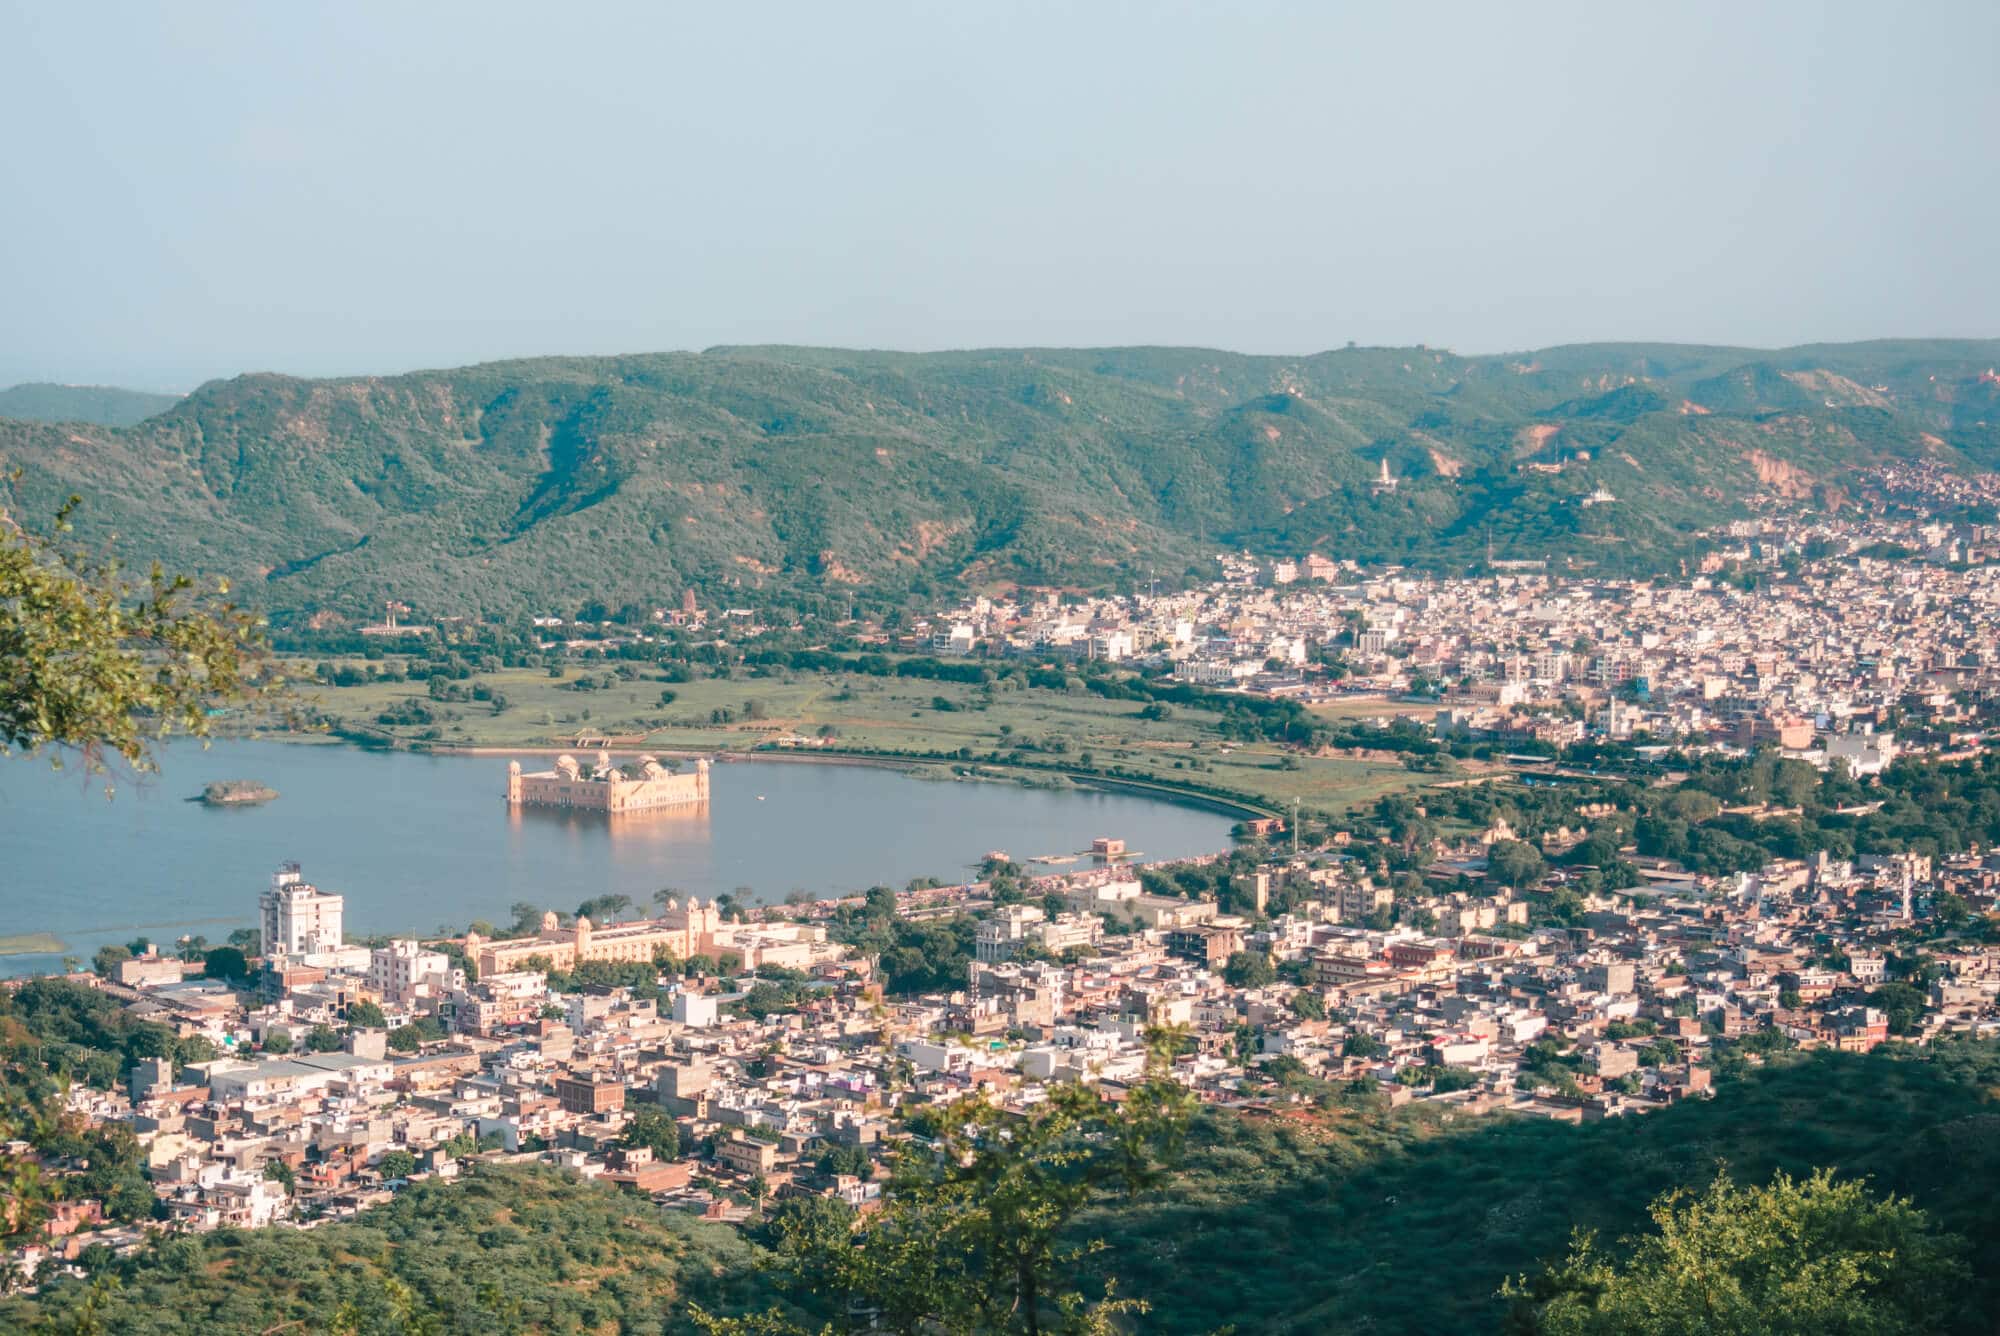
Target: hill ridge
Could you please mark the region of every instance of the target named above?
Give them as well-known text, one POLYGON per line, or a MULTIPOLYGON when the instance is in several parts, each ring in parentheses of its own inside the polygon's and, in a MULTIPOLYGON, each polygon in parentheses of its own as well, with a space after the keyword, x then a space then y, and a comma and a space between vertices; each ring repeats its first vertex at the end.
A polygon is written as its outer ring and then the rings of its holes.
POLYGON ((2000 340, 1888 341, 1769 350, 1621 342, 1471 358, 1432 348, 1342 348, 1296 357, 1163 347, 974 350, 924 353, 764 345, 614 355, 523 358, 388 376, 305 378, 261 371, 207 383, 156 416, 127 428, 0 422, 0 463, 25 471, 15 504, 31 515, 73 490, 88 497, 81 532, 121 548, 135 535, 179 567, 245 580, 277 616, 368 615, 394 597, 428 613, 497 614, 675 602, 688 587, 707 600, 831 609, 1014 583, 1126 588, 1148 568, 1164 579, 1206 577, 1221 546, 1461 569, 1479 561, 1489 531, 1501 556, 1552 556, 1603 572, 1677 569, 1697 530, 1733 516, 1775 476, 1848 486, 1857 472, 1890 460, 1924 458, 1961 470, 2000 463, 2000 388, 1980 378, 2000 356, 2000 340), (1615 507, 1578 504, 1598 487, 1618 497, 1615 507), (1386 458, 1397 488, 1374 486, 1386 458))

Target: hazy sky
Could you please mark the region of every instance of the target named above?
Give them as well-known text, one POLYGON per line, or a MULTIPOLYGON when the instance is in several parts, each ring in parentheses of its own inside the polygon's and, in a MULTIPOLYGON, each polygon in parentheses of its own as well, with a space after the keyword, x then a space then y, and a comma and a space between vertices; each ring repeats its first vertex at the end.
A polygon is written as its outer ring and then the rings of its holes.
POLYGON ((1768 344, 1892 335, 2000 335, 2000 4, 1725 3, 1153 5, 828 2, 791 5, 140 3, 0 0, 0 385, 31 378, 177 389, 237 371, 386 372, 524 354, 642 351, 755 340, 923 348, 1018 344, 1188 343, 1273 352, 1421 341, 1474 353, 1610 337, 1768 344))

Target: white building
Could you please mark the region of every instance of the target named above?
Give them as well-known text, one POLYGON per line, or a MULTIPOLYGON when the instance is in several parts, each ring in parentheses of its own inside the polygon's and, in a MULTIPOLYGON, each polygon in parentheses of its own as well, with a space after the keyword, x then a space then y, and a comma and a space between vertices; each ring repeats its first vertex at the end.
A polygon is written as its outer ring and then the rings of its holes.
POLYGON ((278 955, 301 956, 338 949, 343 941, 344 897, 322 893, 304 880, 298 863, 286 863, 273 875, 271 887, 260 896, 261 953, 266 956, 278 955))
POLYGON ((718 1006, 714 995, 690 992, 684 989, 673 994, 672 1009, 672 1019, 681 1024, 696 1028, 710 1028, 718 1024, 718 1006))
POLYGON ((1878 774, 1892 762, 1897 754, 1894 735, 1890 733, 1855 733, 1834 736, 1828 739, 1826 750, 1829 761, 1838 760, 1846 762, 1850 773, 1857 776, 1878 774))
POLYGON ((382 1000, 402 1009, 430 1009, 464 984, 463 976, 452 968, 449 958, 438 952, 425 950, 418 941, 407 939, 397 939, 372 951, 367 973, 367 987, 382 1000))
POLYGON ((976 929, 975 952, 978 961, 990 964, 1011 960, 1026 936, 1031 925, 1040 923, 1046 916, 1044 910, 1037 906, 1017 904, 1000 908, 978 924, 976 929))

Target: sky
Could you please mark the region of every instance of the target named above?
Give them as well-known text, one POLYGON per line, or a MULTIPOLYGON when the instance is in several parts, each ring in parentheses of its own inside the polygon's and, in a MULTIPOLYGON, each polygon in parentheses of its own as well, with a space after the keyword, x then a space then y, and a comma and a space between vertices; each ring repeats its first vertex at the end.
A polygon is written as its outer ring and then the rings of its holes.
POLYGON ((35 379, 177 390, 244 371, 379 375, 521 355, 639 352, 758 341, 920 349, 1021 345, 1193 344, 1274 353, 1419 342, 1474 354, 1607 339, 1778 345, 1879 336, 2000 336, 2000 4, 1975 3, 1367 4, 869 3, 223 3, 0 0, 0 385, 35 379))

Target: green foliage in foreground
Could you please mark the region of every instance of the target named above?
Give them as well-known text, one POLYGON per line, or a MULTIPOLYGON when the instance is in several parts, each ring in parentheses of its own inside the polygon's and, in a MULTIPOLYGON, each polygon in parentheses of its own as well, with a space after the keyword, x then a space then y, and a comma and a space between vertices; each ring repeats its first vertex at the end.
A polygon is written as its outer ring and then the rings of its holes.
POLYGON ((397 1336, 416 1331, 443 1336, 530 1332, 680 1333, 691 1330, 688 1305, 732 1311, 771 1303, 753 1248, 732 1230, 663 1211, 646 1201, 544 1169, 482 1168, 466 1182, 415 1184, 361 1220, 311 1230, 228 1231, 161 1242, 135 1261, 111 1264, 89 1280, 62 1283, 41 1299, 0 1303, 0 1331, 93 1330, 140 1336, 162 1333, 255 1332, 278 1329, 397 1336))
MULTIPOLYGON (((2000 1082, 2000 1042, 1787 1057, 1728 1082, 1717 1099, 1579 1127, 1523 1119, 1453 1118, 1432 1108, 1385 1109, 1371 1095, 1329 1090, 1294 1118, 1212 1113, 1197 1116, 1175 1170, 1135 1197, 1114 1180, 1053 1236, 1022 1230, 1040 1258, 1062 1258, 1061 1293, 1128 1300, 1147 1306, 1136 1323, 1148 1333, 1409 1333, 1499 1331, 1511 1318, 1504 1286, 1544 1272, 1573 1277, 1576 1229, 1610 1242, 1649 1234, 1648 1202, 1712 1182, 1720 1168, 1737 1185, 1767 1185, 1781 1171, 1799 1181, 1773 1198, 1735 1190, 1709 1212, 1723 1222, 1839 1209, 1833 1216, 1928 1245, 1929 1236, 1884 1197, 1906 1198, 1939 1230, 1964 1240, 1963 1315, 1940 1316, 1931 1329, 1969 1332, 2000 1303, 2000 1118, 1990 1093, 2000 1082), (1809 1186, 1818 1168, 1869 1184, 1871 1203, 1809 1186)), ((687 1331, 690 1304, 726 1318, 767 1313, 806 1272, 757 1270, 764 1253, 730 1233, 547 1171, 482 1169, 468 1184, 420 1184, 355 1224, 169 1242, 91 1282, 65 1282, 44 1298, 0 1304, 0 1331, 70 1322, 92 1301, 102 1330, 137 1333, 260 1330, 293 1318, 324 1331, 347 1303, 355 1332, 406 1332, 400 1310, 442 1332, 687 1331)), ((1591 1253, 1585 1278, 1653 1295, 1677 1273, 1640 1244, 1591 1253)), ((897 1235, 890 1216, 883 1243, 911 1244, 910 1267, 1000 1253, 944 1249, 978 1232, 897 1235)), ((936 1197, 955 1224, 1005 1220, 1015 1179, 999 1174, 1000 1196, 936 1197)), ((797 1214, 799 1242, 825 1232, 837 1211, 797 1214)), ((1048 1322, 1065 1330, 1109 1316, 1100 1303, 1048 1322)), ((803 1256, 862 1262, 832 1237, 803 1256)), ((812 1325, 842 1316, 806 1302, 812 1325)), ((762 1329, 790 1329, 796 1313, 762 1329)))
MULTIPOLYGON (((1094 1296, 1074 1286, 1080 1261, 1102 1248, 1099 1240, 1070 1238, 1070 1224, 1093 1199, 1118 1192, 1129 1202, 1164 1180, 1179 1156, 1195 1097, 1170 1077, 1173 1055, 1188 1038, 1183 1030, 1149 1030, 1147 1076, 1116 1101, 1080 1083, 1052 1087, 1046 1099, 1017 1114, 975 1094, 928 1112, 929 1139, 901 1146, 880 1208, 857 1220, 843 1205, 817 1199, 794 1203, 771 1225, 776 1261, 795 1301, 823 1316, 830 1332, 884 1331, 903 1336, 988 1334, 1114 1336, 1120 1319, 1147 1311, 1144 1301, 1119 1297, 1113 1280, 1094 1296)), ((809 1336, 810 1327, 792 1327, 773 1312, 741 1320, 703 1313, 707 1336, 809 1336)))
POLYGON ((1801 1182, 1781 1173, 1769 1185, 1741 1189, 1721 1173, 1701 1194, 1680 1190, 1657 1198, 1650 1211, 1653 1230, 1616 1253, 1603 1249, 1593 1235, 1579 1233, 1568 1257, 1533 1281, 1510 1284, 1505 1291, 1519 1301, 1518 1326, 1541 1336, 1629 1336, 1917 1336, 1946 1329, 1960 1316, 1967 1274, 1955 1239, 1941 1238, 1924 1214, 1900 1198, 1876 1199, 1858 1181, 1838 1181, 1823 1171, 1801 1182))
POLYGON ((1965 1042, 1857 1056, 1823 1053, 1790 1057, 1726 1083, 1717 1099, 1575 1127, 1535 1120, 1452 1117, 1428 1109, 1382 1110, 1367 1096, 1327 1095, 1328 1110, 1309 1120, 1211 1115, 1197 1121, 1183 1166, 1155 1197, 1131 1204, 1107 1202, 1078 1220, 1079 1236, 1106 1240, 1091 1268, 1119 1279, 1119 1293, 1149 1302, 1146 1331, 1197 1336, 1233 1325, 1238 1333, 1498 1331, 1508 1312, 1501 1286, 1561 1259, 1578 1227, 1609 1241, 1644 1230, 1648 1203, 1665 1192, 1707 1184, 1721 1167, 1738 1183, 1764 1183, 1780 1170, 1804 1179, 1820 1168, 1867 1181, 1874 1192, 1909 1197, 1938 1227, 1969 1240, 1967 1301, 1974 1311, 1993 1312, 2000 1301, 2000 1117, 1989 1092, 2000 1079, 2000 1042, 1965 1042))
POLYGON ((66 538, 80 498, 71 495, 55 510, 53 538, 23 527, 0 506, 0 755, 74 752, 93 768, 114 754, 137 768, 147 768, 153 742, 174 733, 206 736, 211 705, 244 694, 258 635, 254 620, 223 600, 229 585, 222 580, 213 595, 197 591, 189 577, 169 575, 156 563, 143 583, 129 581, 118 565, 74 546, 66 538))

